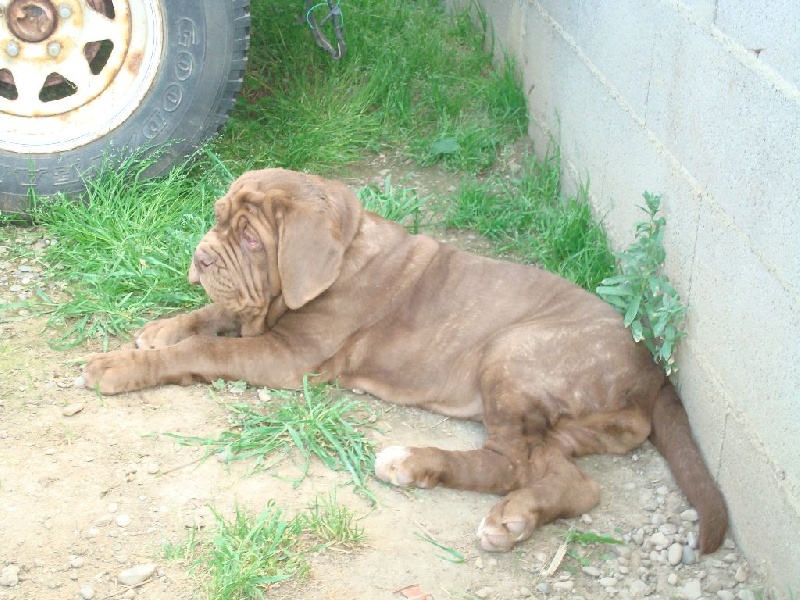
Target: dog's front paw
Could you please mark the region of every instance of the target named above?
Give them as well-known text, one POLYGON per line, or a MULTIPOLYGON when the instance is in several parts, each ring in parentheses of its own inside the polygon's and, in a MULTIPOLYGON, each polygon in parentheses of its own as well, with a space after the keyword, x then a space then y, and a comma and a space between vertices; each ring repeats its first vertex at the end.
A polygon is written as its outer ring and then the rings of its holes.
POLYGON ((416 482, 411 470, 409 460, 411 456, 411 449, 401 446, 390 446, 378 453, 375 460, 375 474, 381 480, 394 485, 404 487, 414 486, 421 487, 426 487, 416 482))
POLYGON ((112 395, 145 387, 141 381, 139 363, 136 356, 136 351, 126 350, 119 350, 113 352, 92 355, 87 361, 83 373, 83 378, 85 387, 96 390, 105 395, 112 395))
POLYGON ((140 349, 154 349, 173 345, 195 334, 188 326, 186 315, 180 315, 176 317, 161 319, 147 323, 136 335, 135 339, 136 347, 140 349))

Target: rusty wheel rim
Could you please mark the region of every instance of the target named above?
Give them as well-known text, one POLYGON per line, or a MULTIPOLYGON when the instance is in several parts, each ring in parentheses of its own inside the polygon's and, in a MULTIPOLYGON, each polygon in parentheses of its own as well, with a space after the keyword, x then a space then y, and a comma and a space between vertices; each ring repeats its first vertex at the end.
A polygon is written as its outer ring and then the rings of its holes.
POLYGON ((123 123, 139 105, 153 83, 164 43, 163 22, 159 0, 13 0, 0 16, 0 149, 14 152, 35 153, 53 153, 80 146, 102 137, 123 123))

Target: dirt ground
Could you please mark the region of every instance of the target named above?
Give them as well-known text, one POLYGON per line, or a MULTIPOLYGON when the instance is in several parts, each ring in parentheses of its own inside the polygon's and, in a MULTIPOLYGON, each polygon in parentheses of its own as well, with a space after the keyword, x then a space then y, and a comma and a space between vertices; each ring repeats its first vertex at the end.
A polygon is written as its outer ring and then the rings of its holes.
MULTIPOLYGON (((415 586, 430 598, 711 598, 748 600, 763 584, 730 540, 714 555, 699 558, 690 549, 697 525, 661 458, 649 444, 629 455, 588 457, 579 464, 603 486, 602 502, 584 518, 553 522, 509 554, 489 554, 477 548, 475 533, 478 523, 498 498, 490 495, 441 489, 406 491, 371 482, 378 503, 374 505, 352 492, 347 476, 314 463, 309 476, 296 488, 287 480, 299 474, 292 461, 283 461, 273 470, 248 476, 248 464, 201 461, 202 449, 178 445, 164 432, 213 437, 229 427, 227 411, 219 401, 231 398, 202 385, 170 386, 105 398, 73 385, 81 370, 77 361, 92 349, 54 351, 47 343, 54 333, 44 329, 44 320, 10 311, 0 314, 0 568, 7 580, 0 579, 0 599, 44 600, 128 598, 173 600, 204 598, 184 561, 165 559, 162 545, 186 540, 190 526, 207 533, 213 524, 211 509, 230 516, 236 504, 259 513, 271 499, 290 516, 305 509, 317 495, 336 488, 338 500, 353 509, 366 533, 366 543, 349 550, 330 549, 310 555, 310 575, 272 588, 266 597, 305 599, 403 599, 415 586), (571 544, 563 556, 563 543, 570 529, 612 536, 625 542, 618 546, 571 544), (156 572, 141 584, 126 587, 117 580, 121 571, 141 564, 156 564, 156 572), (449 562, 438 548, 420 538, 422 533, 465 555, 464 563, 449 562), (677 543, 684 552, 676 564, 670 548, 677 543)), ((482 427, 366 398, 380 417, 373 435, 378 449, 391 444, 428 445, 462 449, 481 445, 482 427)), ((17 263, 6 263, 0 278, 0 298, 14 300, 13 286, 24 274, 17 263)))

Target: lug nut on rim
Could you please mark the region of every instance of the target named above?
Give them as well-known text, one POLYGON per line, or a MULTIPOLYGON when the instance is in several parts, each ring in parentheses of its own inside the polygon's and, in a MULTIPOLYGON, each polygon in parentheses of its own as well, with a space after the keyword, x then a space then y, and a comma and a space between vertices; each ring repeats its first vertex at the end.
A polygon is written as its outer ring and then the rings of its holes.
POLYGON ((20 49, 18 44, 14 41, 9 41, 6 46, 6 52, 10 57, 14 57, 18 56, 20 49))
POLYGON ((59 16, 63 19, 68 19, 72 15, 72 11, 71 7, 66 4, 61 4, 58 9, 59 16))
POLYGON ((47 47, 47 51, 50 56, 54 58, 58 56, 61 50, 61 46, 59 42, 50 42, 47 47))

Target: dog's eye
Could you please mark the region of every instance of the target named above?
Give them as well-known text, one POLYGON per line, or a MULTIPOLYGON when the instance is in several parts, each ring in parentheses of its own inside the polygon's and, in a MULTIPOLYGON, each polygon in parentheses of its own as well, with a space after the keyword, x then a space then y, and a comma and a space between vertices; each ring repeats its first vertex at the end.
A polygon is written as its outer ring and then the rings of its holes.
POLYGON ((243 230, 242 235, 242 243, 247 249, 252 251, 261 249, 263 247, 261 241, 249 227, 243 230))

